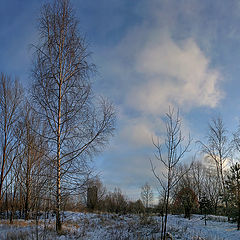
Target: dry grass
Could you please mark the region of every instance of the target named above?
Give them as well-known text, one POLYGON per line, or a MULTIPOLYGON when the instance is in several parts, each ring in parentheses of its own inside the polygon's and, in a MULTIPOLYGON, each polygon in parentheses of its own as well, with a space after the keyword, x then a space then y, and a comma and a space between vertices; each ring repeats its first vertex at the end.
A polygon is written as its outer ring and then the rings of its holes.
MULTIPOLYGON (((14 220, 12 224, 10 224, 8 220, 0 220, 0 224, 3 225, 9 226, 22 228, 29 227, 36 227, 36 223, 34 220, 30 220, 26 221, 24 220, 14 220)), ((63 223, 62 227, 64 232, 70 232, 72 229, 77 230, 80 226, 79 224, 71 221, 67 221, 63 223)), ((39 220, 38 226, 41 228, 44 228, 50 231, 55 231, 55 223, 54 221, 48 222, 47 223, 42 220, 39 220)))
POLYGON ((13 220, 13 222, 14 223, 10 224, 9 220, 0 220, 0 224, 1 224, 17 227, 23 227, 36 226, 36 222, 32 220, 27 221, 23 220, 13 220))
POLYGON ((32 238, 32 235, 27 232, 16 232, 18 233, 13 232, 9 232, 8 234, 7 232, 6 239, 7 240, 24 240, 32 238))
MULTIPOLYGON (((7 229, 6 235, 5 236, 7 237, 2 238, 0 237, 1 240, 30 240, 37 239, 36 236, 36 232, 37 226, 35 221, 33 220, 23 221, 25 220, 14 220, 12 224, 10 224, 8 220, 1 220, 0 223, 2 225, 3 229, 7 229)), ((72 237, 79 235, 79 234, 78 230, 80 226, 75 222, 67 221, 63 223, 61 232, 58 234, 56 234, 55 227, 55 221, 50 221, 52 222, 47 221, 39 220, 38 227, 38 239, 41 240, 50 240, 59 239, 60 235, 69 236, 74 236, 72 237)))

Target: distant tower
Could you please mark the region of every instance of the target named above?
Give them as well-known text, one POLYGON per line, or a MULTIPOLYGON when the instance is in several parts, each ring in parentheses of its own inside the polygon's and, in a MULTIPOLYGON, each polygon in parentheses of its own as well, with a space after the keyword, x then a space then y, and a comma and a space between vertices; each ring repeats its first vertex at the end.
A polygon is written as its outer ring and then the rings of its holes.
POLYGON ((87 205, 88 209, 93 210, 96 208, 97 204, 97 194, 98 190, 96 186, 91 186, 93 187, 88 187, 87 192, 87 205))

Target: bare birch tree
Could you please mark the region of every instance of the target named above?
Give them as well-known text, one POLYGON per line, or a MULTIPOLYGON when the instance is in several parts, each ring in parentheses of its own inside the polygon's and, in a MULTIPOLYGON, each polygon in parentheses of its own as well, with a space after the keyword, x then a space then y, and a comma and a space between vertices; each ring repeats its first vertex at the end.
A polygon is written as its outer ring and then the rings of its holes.
POLYGON ((204 193, 203 187, 204 185, 204 181, 206 178, 206 167, 200 162, 194 162, 190 171, 191 171, 192 176, 193 180, 194 189, 197 194, 199 200, 201 198, 204 193))
POLYGON ((23 189, 24 201, 24 216, 27 221, 29 217, 29 212, 32 208, 35 198, 34 194, 35 189, 39 189, 39 185, 43 186, 43 182, 38 179, 39 172, 41 172, 42 177, 45 178, 43 169, 46 167, 46 161, 43 161, 43 158, 46 158, 47 154, 47 147, 42 136, 44 135, 44 131, 45 130, 41 131, 41 136, 35 132, 42 130, 44 126, 40 126, 39 120, 38 118, 31 108, 30 104, 27 101, 23 109, 25 110, 22 115, 22 118, 19 123, 19 128, 22 132, 22 149, 23 147, 21 170, 20 176, 21 180, 20 183, 23 189))
POLYGON ((227 209, 228 205, 227 203, 226 194, 225 180, 224 170, 227 165, 228 161, 231 159, 232 153, 232 146, 231 142, 228 138, 227 133, 227 131, 221 118, 219 117, 217 118, 213 118, 210 124, 209 125, 209 129, 207 137, 207 142, 205 143, 201 141, 199 141, 200 144, 202 148, 202 152, 206 155, 207 158, 215 163, 215 164, 217 175, 220 185, 221 192, 227 209))
POLYGON ((149 205, 152 203, 153 199, 153 193, 151 187, 148 183, 145 183, 141 188, 141 198, 144 205, 148 212, 149 205))
POLYGON ((50 4, 45 4, 42 8, 39 24, 40 42, 35 48, 33 75, 34 80, 32 96, 36 111, 40 117, 48 126, 46 134, 49 148, 51 148, 54 161, 54 166, 56 177, 56 229, 59 233, 61 229, 60 213, 61 209, 61 189, 71 182, 63 180, 66 175, 65 180, 70 179, 68 174, 71 170, 71 177, 77 176, 82 167, 87 167, 86 160, 88 156, 100 151, 107 142, 114 129, 114 113, 112 105, 105 100, 101 99, 96 108, 96 101, 93 97, 91 83, 89 79, 90 75, 94 68, 94 65, 89 63, 89 54, 85 40, 79 33, 78 27, 78 23, 71 7, 69 0, 57 0, 50 4), (65 184, 61 187, 61 182, 65 184))
POLYGON ((3 196, 3 189, 4 183, 18 155, 19 146, 20 146, 19 134, 16 134, 17 128, 18 120, 20 113, 23 96, 22 90, 17 80, 14 81, 9 77, 1 73, 0 78, 0 141, 1 145, 0 152, 1 159, 0 160, 0 203, 3 196))
POLYGON ((154 175, 158 181, 164 191, 164 202, 163 200, 164 208, 164 218, 162 222, 161 240, 165 240, 166 238, 167 220, 169 209, 170 194, 174 187, 181 179, 185 172, 184 172, 179 175, 177 170, 177 166, 184 156, 184 154, 188 151, 190 144, 190 136, 186 141, 182 134, 181 127, 181 120, 179 116, 179 112, 175 113, 173 109, 169 108, 169 112, 166 115, 167 119, 166 120, 166 134, 165 143, 161 144, 159 139, 156 141, 153 140, 153 144, 156 149, 155 157, 159 162, 161 166, 162 170, 161 174, 159 174, 156 167, 153 163, 151 159, 150 160, 152 171, 154 175))

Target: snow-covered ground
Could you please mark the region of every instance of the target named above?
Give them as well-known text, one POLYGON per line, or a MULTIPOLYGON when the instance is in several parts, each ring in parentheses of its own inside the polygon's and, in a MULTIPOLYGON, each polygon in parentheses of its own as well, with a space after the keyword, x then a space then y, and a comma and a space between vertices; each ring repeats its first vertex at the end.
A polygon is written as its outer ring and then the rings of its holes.
MULTIPOLYGON (((73 239, 95 240, 134 239, 159 239, 159 227, 160 221, 159 217, 152 217, 146 218, 133 215, 129 215, 101 214, 80 213, 70 212, 65 212, 63 217, 64 221, 62 234, 61 236, 57 236, 54 230, 54 219, 42 220, 39 223, 39 228, 37 229, 34 221, 30 221, 26 222, 22 220, 16 220, 11 227, 6 221, 0 221, 0 240, 11 239, 38 239, 43 239, 47 240, 54 239, 62 240, 73 239)), ((205 227, 203 217, 199 215, 193 215, 191 220, 185 219, 183 217, 179 216, 170 215, 168 219, 168 231, 173 235, 173 239, 200 240, 200 239, 211 240, 236 240, 240 239, 240 231, 237 231, 236 224, 228 223, 225 217, 210 216, 205 227)))
POLYGON ((169 220, 168 231, 173 233, 175 235, 175 239, 198 239, 197 237, 202 237, 199 239, 215 240, 240 240, 240 231, 237 231, 236 224, 228 223, 226 217, 208 216, 207 226, 204 225, 204 220, 202 216, 198 215, 192 215, 191 220, 185 219, 179 216, 174 216, 170 215, 169 220))

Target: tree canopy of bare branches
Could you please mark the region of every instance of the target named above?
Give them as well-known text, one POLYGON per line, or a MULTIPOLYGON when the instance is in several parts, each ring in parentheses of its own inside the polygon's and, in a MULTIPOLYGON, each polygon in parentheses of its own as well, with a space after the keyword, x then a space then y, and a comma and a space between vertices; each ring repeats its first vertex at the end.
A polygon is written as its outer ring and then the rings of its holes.
POLYGON ((0 154, 1 158, 0 163, 0 202, 3 195, 3 186, 4 182, 12 167, 16 158, 20 155, 19 150, 21 134, 18 128, 18 120, 20 115, 22 100, 23 102, 23 92, 18 80, 13 81, 11 78, 1 73, 0 78, 0 144, 1 142, 0 154))
POLYGON ((146 209, 148 209, 153 200, 153 192, 150 185, 147 183, 145 183, 141 188, 141 198, 144 205, 146 209))
POLYGON ((86 159, 91 155, 101 150, 108 141, 109 137, 113 133, 115 116, 112 104, 102 98, 99 101, 93 97, 92 88, 90 78, 91 74, 94 70, 94 65, 88 62, 90 54, 88 51, 86 42, 84 37, 79 34, 78 23, 74 14, 69 0, 57 0, 50 4, 45 4, 42 8, 41 15, 39 21, 39 28, 40 42, 35 48, 33 75, 34 81, 32 95, 32 99, 35 106, 35 110, 38 114, 43 122, 47 124, 46 138, 48 142, 48 146, 51 148, 56 178, 56 230, 61 231, 60 213, 61 207, 61 189, 67 188, 72 181, 79 185, 74 177, 85 173, 83 168, 87 168, 86 159))
POLYGON ((221 192, 227 208, 226 190, 225 183, 224 169, 227 165, 228 161, 232 158, 232 145, 227 135, 227 131, 221 118, 219 117, 217 118, 213 118, 210 124, 209 125, 209 129, 207 137, 208 139, 206 143, 204 143, 200 141, 199 142, 202 148, 202 152, 206 155, 207 158, 215 163, 217 175, 220 185, 221 192))
POLYGON ((162 173, 161 171, 162 176, 157 172, 157 168, 153 163, 151 159, 150 160, 152 171, 155 177, 158 181, 164 191, 164 214, 165 212, 164 221, 162 218, 162 226, 161 239, 165 239, 166 235, 167 219, 170 193, 173 188, 180 180, 185 173, 178 174, 177 170, 177 166, 184 156, 184 154, 188 151, 190 144, 190 137, 186 141, 182 134, 181 127, 181 120, 179 116, 179 112, 175 113, 173 109, 169 108, 169 112, 166 115, 166 135, 164 144, 161 144, 159 139, 156 141, 153 140, 153 144, 156 149, 155 157, 163 168, 162 173))

